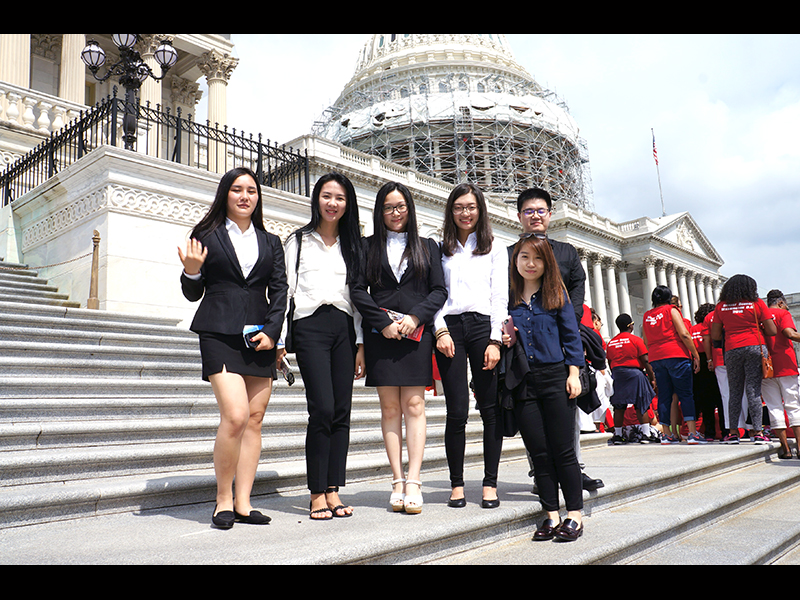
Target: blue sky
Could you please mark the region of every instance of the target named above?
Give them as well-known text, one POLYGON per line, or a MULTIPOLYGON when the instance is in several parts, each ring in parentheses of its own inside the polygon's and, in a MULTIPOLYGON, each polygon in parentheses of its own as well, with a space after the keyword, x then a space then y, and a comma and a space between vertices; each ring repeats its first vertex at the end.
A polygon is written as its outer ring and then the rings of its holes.
MULTIPOLYGON (((762 296, 775 287, 787 293, 800 292, 800 237, 797 233, 800 212, 800 35, 546 35, 506 34, 517 61, 543 86, 553 90, 566 102, 588 144, 595 211, 616 221, 662 215, 657 174, 653 159, 651 129, 655 130, 666 213, 690 212, 726 262, 722 274, 745 273, 757 279, 762 296)), ((353 74, 359 50, 371 34, 232 34, 239 62, 228 87, 229 126, 282 142, 309 132, 314 121, 334 101, 353 74)), ((202 104, 197 113, 202 118, 206 109, 202 104)))

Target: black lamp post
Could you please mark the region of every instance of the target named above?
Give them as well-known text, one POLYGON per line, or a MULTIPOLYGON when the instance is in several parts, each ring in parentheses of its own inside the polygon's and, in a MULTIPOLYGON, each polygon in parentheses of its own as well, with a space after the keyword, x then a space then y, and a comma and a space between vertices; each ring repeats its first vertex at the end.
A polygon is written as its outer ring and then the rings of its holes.
POLYGON ((96 41, 90 39, 81 54, 82 60, 88 67, 97 81, 103 82, 114 76, 119 76, 119 81, 126 91, 126 106, 123 125, 125 149, 134 150, 137 129, 136 94, 142 84, 149 76, 158 81, 163 80, 168 70, 176 64, 178 58, 176 50, 169 41, 164 40, 155 51, 155 59, 162 69, 161 77, 157 77, 134 48, 139 39, 139 34, 112 34, 112 40, 120 51, 120 61, 108 68, 108 72, 103 77, 98 77, 97 72, 106 62, 106 54, 96 41))

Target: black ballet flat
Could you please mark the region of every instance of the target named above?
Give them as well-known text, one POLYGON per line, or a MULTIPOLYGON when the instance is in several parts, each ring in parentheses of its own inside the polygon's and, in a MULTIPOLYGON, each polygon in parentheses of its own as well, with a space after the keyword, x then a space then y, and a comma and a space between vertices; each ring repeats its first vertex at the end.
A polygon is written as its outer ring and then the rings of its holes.
POLYGON ((447 502, 448 507, 453 508, 462 508, 466 507, 466 501, 465 497, 455 499, 451 498, 447 502))
POLYGON ((492 509, 500 507, 500 502, 499 498, 497 499, 488 500, 482 498, 481 507, 485 509, 492 509))
POLYGON ((216 513, 216 505, 213 513, 212 514, 212 523, 217 529, 227 530, 232 528, 236 519, 236 514, 232 511, 221 511, 216 513))
POLYGON ((251 511, 249 515, 243 515, 234 510, 235 520, 242 523, 249 524, 260 525, 269 524, 271 521, 271 517, 264 515, 258 511, 255 510, 251 511))

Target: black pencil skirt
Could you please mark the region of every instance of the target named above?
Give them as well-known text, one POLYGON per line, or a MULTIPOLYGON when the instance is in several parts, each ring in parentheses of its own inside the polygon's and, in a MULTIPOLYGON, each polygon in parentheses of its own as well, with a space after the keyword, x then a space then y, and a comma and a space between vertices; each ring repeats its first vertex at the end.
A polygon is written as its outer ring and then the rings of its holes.
POLYGON ((277 375, 276 364, 276 349, 258 352, 246 346, 242 335, 226 335, 213 333, 201 332, 199 338, 202 361, 202 377, 204 381, 209 381, 209 376, 223 372, 223 367, 227 372, 241 375, 275 379, 277 375))
POLYGON ((428 387, 432 382, 433 338, 430 328, 426 326, 421 340, 417 342, 406 339, 398 340, 386 339, 382 334, 364 331, 366 373, 366 385, 370 387, 390 386, 395 387, 428 387))

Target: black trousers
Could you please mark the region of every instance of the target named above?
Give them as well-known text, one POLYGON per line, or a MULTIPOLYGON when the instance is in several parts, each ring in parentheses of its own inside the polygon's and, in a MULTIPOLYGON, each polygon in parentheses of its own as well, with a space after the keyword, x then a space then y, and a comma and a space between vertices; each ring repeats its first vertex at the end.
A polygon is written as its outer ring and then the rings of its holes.
POLYGON ((576 400, 570 400, 566 391, 567 368, 562 362, 558 364, 535 367, 528 377, 528 389, 534 391, 534 397, 518 400, 515 404, 515 415, 523 440, 532 460, 540 501, 545 510, 553 512, 559 509, 558 491, 560 486, 564 495, 567 511, 581 510, 583 506, 582 473, 575 452, 576 400))
POLYGON ((466 428, 470 403, 470 394, 467 368, 468 362, 471 368, 474 391, 483 424, 484 468, 483 487, 496 487, 503 439, 502 423, 499 410, 496 369, 489 371, 483 370, 485 352, 489 341, 491 329, 489 317, 474 312, 444 317, 455 346, 455 355, 451 360, 437 350, 436 358, 444 389, 447 413, 445 435, 446 454, 450 472, 451 488, 464 486, 464 461, 466 442, 466 428))
POLYGON ((306 440, 306 455, 308 487, 312 494, 322 493, 329 487, 346 485, 346 462, 349 445, 350 423, 355 362, 356 344, 352 317, 329 305, 323 305, 312 316, 295 321, 295 338, 296 358, 304 382, 309 416, 306 440))

